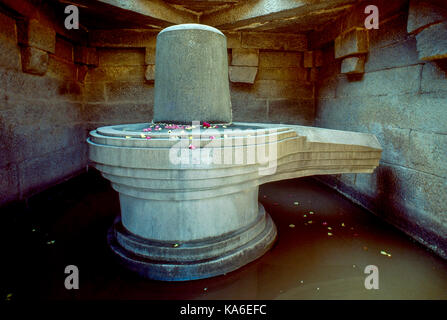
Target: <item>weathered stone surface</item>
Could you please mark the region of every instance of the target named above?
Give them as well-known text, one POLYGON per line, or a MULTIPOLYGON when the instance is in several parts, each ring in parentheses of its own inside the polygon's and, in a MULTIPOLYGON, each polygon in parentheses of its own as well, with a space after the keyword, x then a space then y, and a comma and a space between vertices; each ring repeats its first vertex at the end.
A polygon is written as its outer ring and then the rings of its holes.
POLYGON ((227 41, 227 48, 230 49, 236 48, 240 48, 242 47, 241 38, 241 32, 223 32, 226 37, 227 41))
POLYGON ((137 81, 143 79, 146 71, 146 66, 115 66, 101 67, 90 69, 87 76, 86 81, 91 82, 99 82, 122 81, 137 81))
POLYGON ((259 50, 255 49, 235 48, 233 49, 232 50, 232 55, 231 64, 234 66, 258 66, 259 62, 259 50))
POLYGON ((254 86, 256 97, 262 98, 281 99, 300 99, 311 98, 313 95, 313 90, 312 85, 304 84, 298 86, 296 81, 263 80, 257 80, 254 86))
POLYGON ((342 76, 337 86, 337 97, 350 96, 391 95, 409 93, 417 93, 419 90, 420 81, 421 65, 415 65, 406 67, 390 69, 375 72, 365 73, 361 81, 354 81, 342 76))
POLYGON ((98 66, 99 62, 98 56, 96 50, 96 48, 83 46, 75 46, 74 51, 74 60, 76 63, 94 66, 98 66))
POLYGON ((22 61, 22 70, 27 73, 39 75, 44 75, 48 68, 48 64, 49 58, 47 52, 33 47, 24 47, 21 49, 22 61))
POLYGON ((73 62, 74 60, 73 54, 74 48, 73 44, 66 40, 58 36, 56 36, 55 51, 55 55, 60 58, 69 62, 73 62))
POLYGON ((369 72, 392 68, 401 67, 417 64, 421 62, 418 57, 416 49, 416 39, 412 37, 408 39, 400 41, 385 47, 381 48, 373 48, 369 51, 366 64, 365 62, 365 72, 369 72))
POLYGON ((27 160, 19 164, 20 187, 23 195, 26 196, 42 190, 45 187, 55 184, 72 175, 84 169, 87 162, 87 149, 85 145, 79 145, 69 148, 60 150, 52 153, 46 156, 27 160))
POLYGON ((128 123, 149 122, 153 119, 153 104, 151 99, 149 102, 133 103, 90 103, 86 105, 83 111, 83 118, 87 123, 95 124, 89 127, 93 129, 98 127, 98 126, 128 123))
POLYGON ((260 68, 279 67, 302 67, 302 53, 294 52, 283 52, 265 51, 261 51, 259 57, 259 64, 260 68))
POLYGON ((445 159, 447 159, 447 135, 442 134, 430 133, 414 130, 413 129, 409 135, 409 147, 410 153, 407 157, 410 163, 410 167, 421 171, 445 178, 447 179, 447 167, 445 164, 445 159))
POLYGON ((364 73, 365 69, 365 56, 361 56, 357 57, 348 57, 343 59, 341 65, 341 73, 344 74, 360 74, 364 73))
POLYGON ((307 81, 307 74, 308 70, 306 68, 292 67, 283 67, 285 68, 277 67, 266 67, 262 68, 259 68, 257 78, 260 80, 271 80, 294 81, 307 81))
POLYGON ((424 93, 443 93, 447 92, 447 61, 431 61, 433 62, 428 62, 423 65, 421 85, 421 91, 424 93))
POLYGON ((106 83, 106 93, 107 101, 114 102, 130 102, 128 103, 137 102, 148 103, 149 101, 153 101, 154 93, 151 85, 147 84, 142 81, 138 82, 127 82, 115 81, 117 82, 106 83))
POLYGON ((17 24, 18 28, 18 42, 26 46, 29 46, 37 48, 51 53, 55 53, 56 34, 54 30, 48 26, 41 24, 37 19, 32 19, 27 21, 22 21, 17 24))
POLYGON ((283 99, 276 100, 270 100, 268 103, 268 120, 272 122, 279 123, 287 123, 292 124, 309 126, 313 125, 315 112, 314 101, 310 99, 301 99, 297 100, 283 99))
POLYGON ((18 199, 20 195, 19 190, 19 180, 17 168, 15 164, 11 164, 4 167, 0 168, 0 181, 3 181, 0 185, 0 205, 6 204, 10 201, 18 199))
POLYGON ((146 66, 145 77, 146 80, 151 81, 155 80, 155 65, 151 64, 153 65, 148 65, 146 66))
POLYGON ((312 51, 305 51, 303 54, 303 64, 305 68, 310 68, 314 67, 315 63, 314 62, 314 52, 312 51))
POLYGON ((86 102, 87 101, 90 103, 99 102, 103 102, 106 100, 105 95, 105 83, 101 82, 97 82, 93 83, 88 83, 85 87, 84 91, 83 92, 86 102))
POLYGON ((307 36, 300 34, 294 35, 290 34, 272 33, 257 33, 255 32, 251 33, 242 32, 242 48, 267 49, 277 50, 296 51, 305 51, 307 48, 307 36))
POLYGON ((315 50, 313 51, 314 55, 314 66, 317 67, 322 67, 324 64, 324 56, 322 51, 320 50, 315 50))
POLYGON ((198 121, 231 122, 231 106, 229 90, 227 55, 225 36, 217 29, 201 25, 192 24, 171 27, 163 30, 157 37, 156 58, 156 73, 154 105, 154 121, 178 121, 183 122, 198 121), (202 54, 206 49, 207 55, 202 54))
POLYGON ((68 80, 72 81, 76 80, 77 70, 76 65, 71 62, 65 60, 59 59, 54 56, 49 56, 48 63, 47 76, 52 77, 63 80, 68 80))
POLYGON ((114 30, 91 30, 89 33, 89 42, 90 46, 95 47, 123 47, 136 48, 155 47, 156 43, 157 32, 151 30, 143 29, 116 29, 114 30))
POLYGON ((78 67, 77 65, 77 69, 76 78, 78 82, 84 83, 85 81, 89 70, 87 66, 85 65, 79 65, 78 67))
POLYGON ((146 64, 145 59, 145 51, 141 49, 121 48, 107 49, 101 48, 97 50, 99 62, 99 66, 103 67, 110 66, 140 66, 146 64))
POLYGON ((0 14, 0 26, 1 30, 0 35, 0 66, 11 68, 18 70, 20 69, 20 50, 17 44, 17 38, 16 25, 15 20, 1 13, 0 14))
POLYGON ((155 63, 156 52, 155 48, 145 48, 145 64, 149 65, 152 64, 154 65, 155 63))
POLYGON ((433 24, 447 19, 447 10, 433 4, 428 1, 412 0, 410 2, 408 19, 407 28, 407 33, 418 33, 424 28, 433 24))
POLYGON ((240 94, 235 87, 233 83, 232 88, 231 98, 233 119, 236 121, 253 122, 262 122, 266 120, 268 116, 267 111, 267 101, 260 99, 253 99, 249 93, 245 94, 240 94))
POLYGON ((424 60, 435 60, 447 58, 447 20, 446 22, 438 23, 426 28, 416 35, 417 45, 417 50, 419 55, 419 59, 424 60))
POLYGON ((231 82, 236 83, 248 83, 253 84, 255 81, 256 76, 258 69, 257 67, 235 66, 230 66, 229 69, 229 77, 231 82))
POLYGON ((319 69, 317 68, 309 68, 308 71, 308 81, 311 82, 316 82, 318 79, 319 69))
POLYGON ((367 53, 369 49, 368 46, 368 39, 366 30, 359 28, 354 28, 354 29, 347 31, 339 36, 335 40, 335 58, 342 58, 351 55, 355 55, 367 53))

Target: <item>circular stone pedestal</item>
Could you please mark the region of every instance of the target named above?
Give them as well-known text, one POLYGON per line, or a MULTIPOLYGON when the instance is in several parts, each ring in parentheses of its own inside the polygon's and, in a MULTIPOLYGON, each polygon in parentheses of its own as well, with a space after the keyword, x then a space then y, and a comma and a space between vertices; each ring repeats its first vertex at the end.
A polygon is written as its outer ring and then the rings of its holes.
POLYGON ((276 228, 269 215, 265 213, 261 204, 258 217, 254 222, 238 230, 216 237, 194 241, 183 241, 179 243, 174 243, 167 241, 158 241, 146 239, 135 235, 126 230, 118 218, 110 230, 108 236, 109 245, 119 258, 119 262, 127 268, 147 278, 166 281, 181 281, 205 278, 221 275, 235 270, 258 258, 268 251, 273 244, 277 234, 276 228))
POLYGON ((170 281, 181 281, 211 277, 232 271, 260 257, 272 246, 277 234, 275 225, 258 200, 258 188, 265 169, 268 164, 257 159, 265 160, 265 154, 277 140, 286 141, 295 133, 287 128, 270 129, 252 125, 214 125, 207 128, 203 125, 145 124, 129 124, 98 128, 91 132, 88 141, 90 158, 106 179, 110 180, 114 189, 119 192, 121 211, 120 217, 109 232, 108 239, 111 247, 126 267, 150 279, 170 281))

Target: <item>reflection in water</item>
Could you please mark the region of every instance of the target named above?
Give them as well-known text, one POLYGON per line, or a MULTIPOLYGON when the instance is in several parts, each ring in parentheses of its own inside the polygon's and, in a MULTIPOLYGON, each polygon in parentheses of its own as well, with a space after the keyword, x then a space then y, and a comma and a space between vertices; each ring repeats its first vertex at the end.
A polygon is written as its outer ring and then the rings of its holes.
POLYGON ((273 249, 256 261, 234 272, 210 279, 174 283, 145 280, 117 266, 113 260, 105 242, 107 228, 118 208, 114 192, 109 189, 86 194, 75 204, 71 204, 64 215, 68 220, 59 222, 59 231, 62 226, 73 225, 73 220, 81 214, 94 216, 106 211, 110 216, 97 225, 89 223, 91 230, 73 234, 63 233, 67 238, 41 258, 42 270, 47 272, 36 287, 37 292, 27 291, 28 295, 54 299, 447 299, 447 262, 427 250, 402 233, 351 203, 335 192, 312 179, 307 178, 276 182, 261 186, 259 198, 276 223, 280 235, 273 249), (60 271, 69 263, 79 266, 81 277, 80 290, 71 293, 63 288, 63 275, 60 271), (364 286, 365 275, 364 270, 367 265, 376 265, 379 269, 379 290, 366 290, 364 286))

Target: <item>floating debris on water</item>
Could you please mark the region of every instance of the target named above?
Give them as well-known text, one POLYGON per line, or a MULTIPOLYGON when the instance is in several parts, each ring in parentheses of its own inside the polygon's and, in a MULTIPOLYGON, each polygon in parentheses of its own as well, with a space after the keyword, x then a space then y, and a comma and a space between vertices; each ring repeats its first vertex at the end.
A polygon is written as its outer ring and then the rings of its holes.
POLYGON ((383 251, 380 251, 381 254, 386 256, 390 257, 393 256, 389 253, 386 253, 388 252, 381 250, 383 251))

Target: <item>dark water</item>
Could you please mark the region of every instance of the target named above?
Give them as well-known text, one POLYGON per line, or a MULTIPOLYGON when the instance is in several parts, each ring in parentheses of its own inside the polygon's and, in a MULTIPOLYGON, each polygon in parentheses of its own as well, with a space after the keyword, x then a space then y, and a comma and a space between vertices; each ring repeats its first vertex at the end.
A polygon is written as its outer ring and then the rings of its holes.
POLYGON ((117 266, 106 244, 106 232, 119 208, 117 197, 105 181, 90 175, 69 182, 65 189, 30 202, 29 209, 2 227, 3 264, 7 266, 1 277, 1 294, 11 300, 32 299, 199 299, 447 299, 447 262, 414 242, 407 236, 356 206, 325 186, 312 179, 296 179, 268 184, 260 187, 260 199, 278 227, 279 236, 274 248, 257 261, 224 276, 188 282, 172 283, 145 280, 117 266), (76 265, 80 273, 80 290, 69 290, 64 289, 64 267, 71 264, 76 265), (379 271, 379 290, 366 290, 364 284, 366 275, 363 271, 367 265, 376 265, 379 271))

